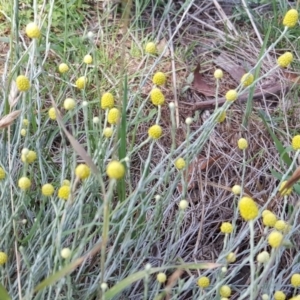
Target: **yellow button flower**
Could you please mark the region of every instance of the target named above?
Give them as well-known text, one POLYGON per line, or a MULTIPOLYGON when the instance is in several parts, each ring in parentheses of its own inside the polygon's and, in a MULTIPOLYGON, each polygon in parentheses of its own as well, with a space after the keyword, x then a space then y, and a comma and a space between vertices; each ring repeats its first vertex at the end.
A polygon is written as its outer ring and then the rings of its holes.
POLYGON ((54 192, 54 188, 52 184, 44 184, 42 187, 42 194, 45 196, 52 196, 52 195, 54 192))
POLYGON ((56 112, 54 107, 51 107, 48 112, 49 118, 53 120, 56 120, 56 112))
POLYGON ((28 37, 33 39, 34 38, 38 38, 42 35, 41 34, 39 27, 33 22, 29 23, 28 23, 26 27, 25 31, 28 37))
POLYGON ((270 227, 274 227, 275 223, 276 225, 277 219, 276 215, 270 212, 271 213, 269 213, 264 216, 263 217, 263 224, 266 226, 270 227))
POLYGON ((67 110, 73 110, 75 108, 76 104, 75 100, 71 98, 68 98, 64 100, 64 104, 63 105, 66 111, 67 110))
POLYGON ((255 219, 258 215, 258 209, 257 205, 253 199, 249 197, 242 197, 238 204, 240 213, 243 219, 247 221, 249 221, 255 219))
POLYGON ((90 55, 85 55, 83 59, 83 62, 86 64, 92 64, 93 60, 92 56, 90 55))
POLYGON ((284 67, 283 68, 288 66, 293 60, 293 54, 290 52, 285 52, 285 53, 278 57, 277 62, 277 63, 280 67, 284 67))
POLYGON ((27 163, 29 164, 34 162, 36 160, 37 156, 36 152, 31 150, 27 151, 29 152, 25 152, 27 153, 25 154, 22 153, 21 158, 22 162, 27 163))
POLYGON ((241 150, 246 150, 244 149, 248 148, 248 143, 246 139, 244 138, 240 138, 238 141, 238 148, 241 150))
POLYGON ((224 111, 218 116, 217 120, 220 124, 221 123, 226 119, 226 111, 224 111))
POLYGON ((79 77, 76 81, 75 84, 78 89, 84 89, 86 85, 87 81, 86 77, 84 76, 79 77))
POLYGON ((155 139, 159 139, 162 135, 162 130, 161 126, 156 124, 156 125, 151 126, 148 130, 148 134, 150 138, 155 139))
POLYGON ((266 210, 263 211, 262 214, 263 217, 270 213, 273 213, 271 211, 266 209, 266 210))
POLYGON ((163 105, 165 101, 165 98, 163 94, 159 88, 154 88, 150 93, 150 98, 153 104, 157 106, 159 105, 163 105))
POLYGON ((154 55, 157 53, 156 44, 153 42, 148 42, 146 45, 145 49, 146 53, 154 55))
POLYGON ((180 157, 176 159, 174 165, 175 163, 175 167, 179 170, 183 170, 181 169, 185 168, 186 164, 184 159, 180 157))
POLYGON ((158 85, 156 86, 164 85, 166 81, 166 75, 162 72, 156 72, 153 77, 152 80, 153 84, 158 85))
POLYGON ((291 285, 296 288, 299 287, 300 287, 300 274, 296 273, 297 274, 293 274, 291 278, 291 285))
POLYGON ((24 191, 30 188, 31 184, 31 182, 29 178, 27 177, 21 177, 18 182, 18 185, 20 189, 24 191))
POLYGON ((229 253, 226 257, 227 262, 230 263, 234 263, 236 260, 236 254, 234 252, 230 252, 232 253, 229 253))
POLYGON ((227 234, 232 233, 233 229, 233 227, 231 223, 227 222, 223 222, 220 228, 221 232, 227 234))
POLYGON ((23 128, 23 130, 22 128, 20 132, 21 136, 24 136, 22 137, 26 136, 27 132, 26 129, 23 128))
POLYGON ((279 220, 275 223, 274 228, 277 229, 278 231, 285 232, 288 228, 288 224, 283 220, 279 220))
POLYGON ((69 248, 63 248, 61 251, 61 257, 65 259, 69 258, 70 257, 72 252, 71 251, 69 248))
POLYGON ((120 118, 120 112, 117 108, 113 108, 109 110, 107 120, 109 124, 117 124, 120 118))
POLYGON ((280 185, 279 190, 280 195, 285 196, 287 196, 291 194, 293 190, 293 186, 292 186, 287 189, 285 189, 285 188, 287 181, 283 181, 280 185))
POLYGON ((0 252, 0 265, 3 265, 7 262, 8 258, 7 254, 4 252, 0 252))
POLYGON ((241 193, 242 188, 241 187, 240 185, 234 185, 231 190, 234 195, 240 195, 241 193))
POLYGON ((159 273, 158 273, 156 278, 159 283, 163 283, 166 282, 167 278, 166 274, 162 272, 161 272, 159 273))
POLYGON ((223 78, 223 71, 220 69, 216 69, 214 73, 214 77, 215 79, 219 79, 223 78))
POLYGON ((58 191, 58 196, 59 198, 64 200, 68 200, 70 193, 71 190, 70 186, 64 185, 60 187, 58 191))
POLYGON ((231 90, 227 91, 227 92, 225 96, 226 101, 232 102, 236 100, 238 98, 238 94, 237 94, 236 90, 231 90))
POLYGON ((269 261, 270 257, 269 253, 267 251, 263 251, 257 255, 257 261, 260 263, 267 263, 269 261))
POLYGON ((202 288, 207 288, 210 284, 210 280, 207 276, 203 276, 199 278, 197 282, 198 286, 202 288))
POLYGON ((241 84, 245 87, 246 87, 252 84, 254 80, 254 78, 253 74, 249 73, 247 73, 243 75, 241 79, 241 84))
POLYGON ((283 239, 283 235, 279 232, 277 231, 273 231, 269 234, 268 239, 268 241, 269 245, 273 248, 278 248, 280 246, 283 239))
POLYGON ((125 168, 123 164, 118 161, 112 161, 107 165, 106 172, 107 174, 110 179, 118 179, 116 180, 123 178, 125 173, 125 168))
POLYGON ((1 167, 0 168, 0 180, 3 180, 6 176, 5 170, 1 167))
POLYGON ((297 135, 293 137, 292 140, 292 148, 295 150, 299 150, 300 148, 300 135, 297 135))
POLYGON ((91 172, 89 167, 85 164, 80 164, 76 167, 75 172, 76 176, 81 179, 85 179, 89 177, 91 172))
POLYGON ((183 210, 187 209, 189 204, 187 200, 184 199, 180 201, 179 203, 179 207, 182 211, 183 210))
POLYGON ((21 91, 25 91, 29 90, 30 86, 30 84, 29 80, 26 76, 22 75, 19 75, 16 79, 16 85, 18 90, 21 91))
POLYGON ((28 127, 29 123, 28 119, 23 119, 22 123, 24 127, 28 127))
POLYGON ((103 134, 106 138, 110 138, 113 134, 113 129, 111 127, 107 127, 103 130, 103 134))
POLYGON ((290 9, 285 15, 283 21, 283 25, 290 28, 294 27, 297 23, 298 19, 298 11, 295 9, 290 9))
POLYGON ((106 93, 104 93, 101 98, 101 108, 104 109, 109 109, 113 108, 114 104, 114 98, 112 94, 108 92, 106 93))
POLYGON ((231 293, 231 288, 227 285, 223 285, 222 287, 221 285, 220 291, 220 295, 223 297, 230 297, 231 293))
POLYGON ((61 63, 58 68, 59 72, 63 74, 64 73, 68 72, 69 70, 69 68, 67 64, 65 63, 61 63))
POLYGON ((274 300, 286 300, 286 295, 281 291, 276 291, 274 294, 274 300))

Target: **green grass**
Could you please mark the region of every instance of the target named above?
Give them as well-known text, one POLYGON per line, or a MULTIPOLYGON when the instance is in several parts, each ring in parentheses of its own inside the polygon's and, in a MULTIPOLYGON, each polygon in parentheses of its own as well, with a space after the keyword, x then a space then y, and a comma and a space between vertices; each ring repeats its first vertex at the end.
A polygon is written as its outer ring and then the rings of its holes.
MULTIPOLYGON (((8 261, 0 267, 0 299, 163 299, 168 296, 172 299, 221 299, 219 293, 222 285, 230 285, 234 299, 260 299, 263 293, 271 297, 276 290, 283 290, 290 296, 298 292, 289 285, 290 274, 300 272, 297 239, 299 213, 298 184, 291 196, 279 197, 278 190, 281 182, 288 179, 296 168, 299 150, 295 152, 290 145, 290 139, 300 131, 297 124, 292 129, 289 118, 296 115, 299 107, 292 92, 283 96, 291 102, 292 108, 286 109, 285 102, 279 103, 283 107, 278 122, 275 111, 267 107, 258 110, 255 102, 250 103, 254 88, 269 76, 278 76, 266 57, 252 70, 258 81, 247 89, 225 78, 220 81, 220 93, 229 88, 235 88, 240 92, 250 92, 247 107, 228 102, 205 117, 197 112, 185 112, 181 103, 190 91, 182 95, 180 90, 191 83, 181 74, 201 58, 208 73, 215 67, 212 63, 216 52, 235 53, 236 49, 249 46, 245 39, 223 41, 217 51, 210 49, 199 58, 192 57, 195 49, 204 44, 191 36, 189 45, 183 38, 190 33, 185 21, 191 11, 195 10, 194 1, 185 1, 180 7, 172 1, 141 1, 124 11, 121 5, 108 2, 105 8, 79 1, 49 1, 43 9, 43 1, 16 1, 12 4, 0 3, 8 18, 0 26, 1 31, 11 28, 5 56, 1 63, 2 100, 0 104, 0 120, 11 112, 20 110, 20 115, 0 132, 1 166, 7 175, 0 183, 0 202, 2 206, 0 222, 0 250, 8 255, 8 261), (260 214, 267 207, 292 226, 284 235, 285 241, 278 249, 271 250, 266 238, 271 230, 263 227, 260 214), (260 209, 258 218, 248 223, 241 218, 238 207, 241 196, 229 192, 234 184, 240 184, 243 191, 253 197, 260 209), (119 123, 113 126, 113 137, 103 137, 103 130, 107 125, 107 112, 100 108, 101 95, 109 91, 114 94, 116 107, 120 110, 121 118, 119 123), (161 107, 154 106, 149 99, 153 73, 161 70, 167 73, 168 79, 162 90, 166 96, 166 103, 161 107), (119 160, 126 168, 126 175, 119 181, 107 178, 106 167, 111 160, 119 160), (165 37, 167 50, 154 56, 145 53, 144 48, 148 41, 158 42, 165 37), (34 19, 40 24, 42 35, 39 40, 29 40, 23 28, 34 19), (28 92, 14 93, 14 82, 18 74, 26 74, 32 84, 28 92), (148 138, 148 128, 156 123, 163 127, 164 135, 157 142, 148 138), (60 200, 57 193, 66 178, 71 181, 71 194, 68 201, 60 200), (92 171, 88 179, 81 180, 75 176, 76 165, 86 163, 92 171), (38 157, 34 163, 29 164, 21 162, 21 152, 25 148, 35 151, 38 157), (41 187, 47 183, 52 183, 56 190, 52 197, 42 196, 41 187), (220 231, 222 221, 232 222, 234 229, 232 234, 224 236, 220 231), (31 187, 23 192, 18 186, 18 179, 25 176, 31 179, 31 187), (204 291, 197 286, 199 276, 208 276, 212 284, 204 291), (264 264, 256 262, 257 253, 269 251, 272 259, 264 264), (84 90, 78 90, 74 84, 79 76, 87 76, 88 83, 84 90), (241 152, 236 145, 242 134, 249 141, 249 148, 241 152), (69 111, 64 110, 63 103, 66 98, 76 99, 76 109, 69 111), (184 171, 177 170, 173 162, 179 157, 183 157, 187 165, 184 171), (48 119, 49 107, 56 107, 62 115, 55 120, 48 119), (65 61, 71 69, 65 74, 59 74, 58 65, 65 61), (157 272, 165 272, 169 280, 160 284, 156 279, 157 272), (238 260, 232 264, 227 263, 226 256, 235 251, 238 260), (92 54, 93 64, 87 67, 82 61, 86 54, 92 54), (227 120, 220 125, 217 119, 222 111, 227 111, 227 120), (68 247, 71 251, 70 258, 63 258, 60 251, 68 247), (180 201, 186 199, 189 203, 187 210, 180 209, 180 201), (24 119, 28 120, 25 137, 21 135, 24 119), (243 273, 251 281, 238 282, 243 273), (168 105, 175 100, 179 102, 179 109, 168 105), (213 159, 213 163, 200 164, 203 159, 213 159), (185 123, 186 117, 193 117, 193 124, 185 123), (173 89, 177 90, 178 99, 174 97, 173 89), (177 129, 177 111, 180 115, 177 129), (24 4, 29 7, 25 10, 21 9, 24 4), (87 37, 90 30, 94 37, 87 37)), ((270 30, 266 20, 259 19, 261 34, 265 41, 260 55, 281 36, 284 27, 278 21, 284 14, 280 7, 288 9, 284 1, 273 1, 274 25, 270 30)), ((297 54, 298 43, 295 38, 299 32, 298 25, 287 33, 276 45, 276 55, 288 49, 296 54, 292 67, 299 65, 297 54)), ((212 33, 204 33, 205 38, 218 38, 212 33)), ((269 56, 275 61, 274 49, 270 48, 269 56)))

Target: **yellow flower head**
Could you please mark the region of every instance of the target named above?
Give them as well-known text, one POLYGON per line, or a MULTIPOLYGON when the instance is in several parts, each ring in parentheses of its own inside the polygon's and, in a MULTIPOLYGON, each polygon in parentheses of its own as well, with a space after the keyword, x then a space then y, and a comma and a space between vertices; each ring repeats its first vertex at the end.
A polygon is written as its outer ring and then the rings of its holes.
POLYGON ((109 110, 107 120, 109 124, 117 124, 120 118, 120 112, 117 108, 113 108, 109 110))
POLYGON ((61 251, 61 257, 65 259, 69 258, 70 257, 72 253, 70 249, 68 248, 63 248, 61 251))
POLYGON ((188 206, 189 204, 187 200, 184 199, 179 202, 179 207, 181 210, 185 210, 188 206))
POLYGON ((221 123, 226 119, 226 111, 224 111, 218 116, 217 120, 220 124, 221 123))
POLYGON ((29 80, 26 76, 22 75, 19 75, 16 79, 16 85, 18 90, 21 91, 25 91, 29 90, 30 86, 30 84, 29 80))
POLYGON ((0 168, 0 180, 3 180, 6 176, 5 170, 1 167, 0 168))
POLYGON ((86 85, 87 81, 87 78, 84 76, 79 77, 76 81, 75 84, 78 89, 84 89, 86 85))
POLYGON ((151 126, 148 130, 148 134, 150 138, 155 139, 159 139, 162 135, 162 129, 160 125, 154 124, 156 125, 151 126))
POLYGON ((154 55, 157 53, 156 44, 153 42, 148 42, 145 47, 145 49, 146 53, 154 55))
POLYGON ((30 149, 27 153, 26 151, 26 155, 25 153, 23 154, 22 152, 21 158, 22 162, 27 163, 29 164, 34 162, 36 160, 37 156, 36 152, 31 150, 30 149))
POLYGON ((7 254, 3 252, 0 252, 0 265, 3 265, 7 262, 8 258, 7 254))
POLYGON ((279 232, 277 231, 273 231, 269 234, 268 239, 268 241, 269 245, 273 248, 278 248, 281 244, 283 239, 283 235, 279 232))
POLYGON ((234 185, 231 190, 234 195, 240 195, 241 193, 242 188, 241 187, 240 185, 234 185))
POLYGON ((110 179, 118 179, 116 180, 123 178, 125 173, 125 168, 123 164, 118 161, 112 161, 107 165, 106 172, 107 174, 110 179))
POLYGON ((288 66, 293 60, 293 54, 290 52, 285 52, 285 53, 278 57, 277 62, 277 63, 280 67, 284 67, 283 68, 288 66))
POLYGON ((269 253, 266 251, 264 251, 260 253, 257 256, 257 261, 260 263, 267 263, 269 261, 270 257, 269 253))
POLYGON ((114 98, 112 94, 108 92, 106 93, 104 93, 101 98, 101 108, 104 109, 109 109, 113 108, 114 104, 114 98))
POLYGON ((238 204, 240 213, 243 219, 247 221, 249 221, 255 219, 258 215, 258 209, 257 205, 253 199, 249 197, 242 197, 238 204))
POLYGON ((243 75, 241 79, 241 84, 245 87, 246 87, 252 84, 254 80, 254 78, 253 74, 249 73, 247 73, 243 75))
POLYGON ((163 105, 165 101, 165 98, 163 94, 159 88, 154 88, 150 93, 150 98, 153 104, 157 106, 159 105, 163 105))
POLYGON ((70 186, 71 184, 71 183, 68 179, 64 179, 62 182, 62 186, 70 186))
POLYGON ((65 73, 69 71, 69 68, 67 64, 65 63, 61 63, 58 68, 58 69, 60 73, 65 73))
POLYGON ((75 172, 76 176, 81 179, 85 179, 89 177, 91 172, 89 167, 85 164, 80 164, 76 167, 75 172))
POLYGON ((231 90, 227 91, 227 92, 225 96, 226 101, 232 102, 236 100, 238 98, 238 94, 237 94, 236 90, 231 90))
POLYGON ((64 185, 60 187, 58 191, 58 196, 59 198, 64 200, 68 200, 70 193, 71 190, 70 186, 64 185))
POLYGON ((223 222, 220 228, 221 232, 227 234, 232 233, 233 229, 233 227, 231 223, 227 222, 223 222))
POLYGON ((231 293, 231 288, 227 285, 223 285, 222 287, 221 285, 220 291, 220 295, 223 297, 230 297, 231 293))
POLYGON ((20 189, 24 191, 30 188, 31 184, 31 182, 29 178, 27 177, 21 177, 18 182, 18 185, 20 189))
POLYGON ((300 274, 296 273, 297 274, 293 274, 291 278, 291 285, 296 288, 296 287, 300 287, 300 274))
POLYGON ((286 300, 286 295, 281 291, 276 291, 274 294, 274 300, 286 300))
POLYGON ((153 84, 158 85, 156 86, 164 85, 166 81, 166 75, 162 72, 156 72, 153 77, 152 80, 153 84))
POLYGON ((293 137, 292 140, 292 148, 295 150, 299 150, 300 148, 300 135, 297 135, 293 137))
POLYGON ((283 181, 280 186, 279 191, 280 195, 285 196, 287 196, 291 194, 293 190, 293 186, 292 186, 287 189, 285 189, 285 188, 287 181, 283 181))
POLYGON ((162 272, 161 272, 159 273, 158 273, 156 278, 159 283, 163 283, 166 282, 167 278, 166 274, 162 272))
POLYGON ((54 188, 52 184, 44 184, 42 187, 42 194, 45 196, 52 196, 52 195, 54 192, 54 188))
POLYGON ((24 127, 28 127, 29 123, 28 119, 23 119, 22 123, 24 127))
POLYGON ((41 34, 39 27, 33 22, 29 23, 28 23, 26 27, 25 31, 28 37, 33 39, 34 38, 38 38, 42 35, 41 34))
POLYGON ((297 23, 298 19, 298 11, 295 9, 290 9, 285 15, 283 21, 283 25, 290 28, 294 27, 297 23))
POLYGON ((73 110, 75 108, 76 104, 75 100, 71 98, 66 98, 64 101, 63 107, 64 105, 65 110, 73 110))
POLYGON ((246 139, 242 138, 241 137, 238 141, 238 147, 240 150, 244 150, 248 147, 248 143, 246 139))
POLYGON ((219 79, 223 78, 223 71, 220 69, 216 69, 214 73, 214 77, 215 79, 219 79))
POLYGON ((20 132, 21 136, 24 136, 22 137, 26 136, 27 132, 26 129, 23 128, 23 130, 22 128, 20 132))
POLYGON ((110 138, 113 134, 113 129, 111 127, 107 127, 103 130, 103 134, 106 138, 110 138))
POLYGON ((288 228, 288 224, 283 220, 279 220, 275 223, 274 228, 277 229, 278 231, 285 232, 286 232, 288 228))
POLYGON ((92 64, 93 60, 92 56, 90 55, 85 55, 83 59, 83 62, 86 64, 92 64))
POLYGON ((271 211, 266 209, 266 211, 265 209, 262 213, 262 217, 264 217, 266 215, 273 212, 271 212, 271 211))
POLYGON ((197 282, 198 286, 201 288, 207 288, 210 284, 210 280, 207 276, 203 276, 199 278, 197 282))
POLYGON ((56 112, 54 107, 51 107, 48 112, 49 118, 53 120, 56 120, 56 112))
POLYGON ((174 165, 175 163, 175 167, 179 170, 181 170, 185 168, 186 164, 184 159, 180 157, 176 159, 174 165))
POLYGON ((263 218, 263 224, 266 226, 270 227, 274 227, 275 223, 277 222, 277 218, 276 215, 270 212, 270 213, 264 215, 263 218))
POLYGON ((234 252, 230 252, 232 253, 229 253, 226 257, 227 262, 230 263, 234 263, 236 260, 236 254, 234 252))

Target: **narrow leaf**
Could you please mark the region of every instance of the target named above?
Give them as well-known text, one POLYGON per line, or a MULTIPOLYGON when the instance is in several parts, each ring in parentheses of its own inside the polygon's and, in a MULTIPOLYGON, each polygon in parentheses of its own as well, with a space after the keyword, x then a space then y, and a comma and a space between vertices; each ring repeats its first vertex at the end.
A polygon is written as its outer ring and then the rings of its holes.
POLYGON ((11 300, 11 298, 8 293, 4 286, 0 283, 0 299, 3 300, 11 300))

